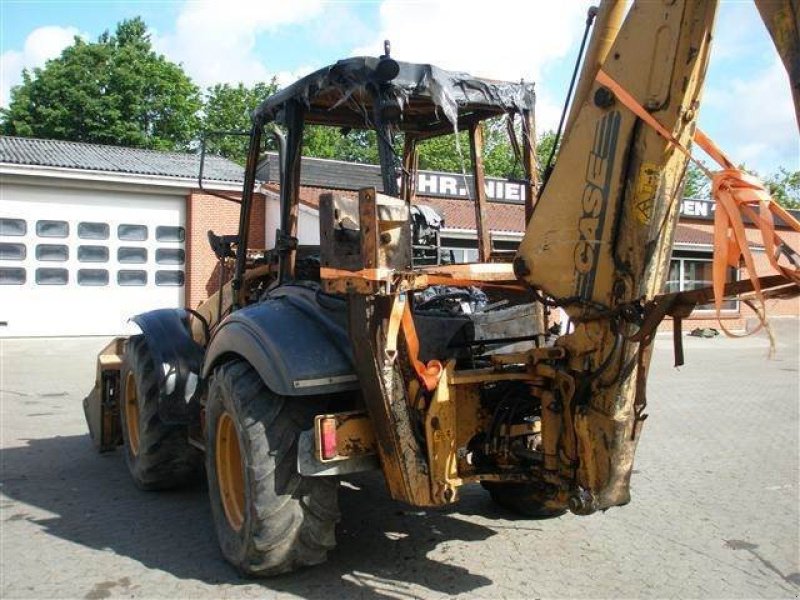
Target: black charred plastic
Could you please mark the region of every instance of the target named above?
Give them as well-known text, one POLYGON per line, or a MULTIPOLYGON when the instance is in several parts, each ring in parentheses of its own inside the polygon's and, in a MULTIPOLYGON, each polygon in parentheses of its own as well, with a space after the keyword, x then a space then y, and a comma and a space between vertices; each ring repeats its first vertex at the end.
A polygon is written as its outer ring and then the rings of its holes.
POLYGON ((159 392, 158 414, 161 421, 167 424, 185 424, 189 422, 194 399, 198 388, 204 353, 203 348, 192 339, 189 323, 189 313, 183 309, 159 309, 141 314, 132 318, 142 331, 156 370, 158 374, 159 392))
MULTIPOLYGON (((316 284, 294 283, 277 287, 258 303, 231 314, 218 326, 207 348, 202 373, 205 380, 218 365, 230 360, 244 359, 258 372, 264 383, 272 392, 284 396, 307 396, 360 390, 353 359, 353 352, 347 328, 347 302, 345 297, 322 293, 316 284)), ((424 362, 434 357, 454 357, 473 338, 471 319, 464 315, 451 315, 442 311, 420 311, 414 316, 420 338, 420 357, 424 362)))

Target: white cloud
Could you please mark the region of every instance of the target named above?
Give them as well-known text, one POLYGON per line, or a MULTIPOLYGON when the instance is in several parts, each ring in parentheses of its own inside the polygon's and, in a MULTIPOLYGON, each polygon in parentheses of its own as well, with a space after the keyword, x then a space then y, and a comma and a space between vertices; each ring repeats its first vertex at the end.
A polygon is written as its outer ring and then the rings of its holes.
POLYGON ((277 81, 278 87, 282 88, 287 86, 301 78, 315 71, 321 67, 317 67, 305 65, 294 69, 290 71, 279 71, 273 74, 277 81))
POLYGON ((525 80, 537 82, 538 98, 537 113, 539 131, 555 127, 560 113, 559 98, 566 91, 561 89, 544 92, 540 83, 546 65, 567 57, 571 61, 576 50, 590 2, 521 2, 497 0, 490 3, 468 0, 456 4, 442 0, 423 1, 385 0, 380 7, 378 32, 373 41, 354 50, 355 55, 378 55, 382 53, 384 39, 391 40, 393 57, 403 61, 432 63, 445 69, 465 71, 480 77, 513 81, 525 80))
POLYGON ((800 169, 800 139, 787 74, 776 54, 774 59, 768 68, 749 78, 737 77, 726 80, 721 86, 707 90, 700 111, 700 126, 738 163, 742 162, 764 174, 774 171, 780 165, 793 169, 800 169))
POLYGON ((174 61, 182 63, 188 74, 202 87, 218 83, 229 83, 244 82, 248 84, 271 79, 272 72, 255 52, 256 36, 274 31, 280 27, 309 20, 321 11, 323 4, 321 0, 293 0, 289 2, 265 2, 250 0, 228 0, 224 2, 213 0, 203 0, 184 4, 176 22, 174 31, 154 38, 155 47, 174 61))
POLYGON ((75 27, 45 26, 33 30, 25 40, 22 50, 10 50, 3 52, 0 56, 0 105, 7 106, 10 99, 11 88, 21 82, 21 73, 24 68, 30 69, 43 66, 47 60, 58 56, 64 48, 71 44, 75 36, 80 34, 75 27))
POLYGON ((446 69, 465 70, 476 76, 514 81, 522 78, 533 81, 540 78, 542 67, 549 61, 562 57, 572 49, 574 42, 581 33, 588 2, 555 3, 543 2, 512 2, 497 0, 488 7, 485 2, 467 1, 459 2, 457 6, 445 0, 411 2, 407 0, 385 0, 380 7, 379 33, 374 42, 356 50, 355 54, 375 55, 382 53, 384 39, 391 39, 393 55, 401 60, 413 62, 431 62, 446 69))

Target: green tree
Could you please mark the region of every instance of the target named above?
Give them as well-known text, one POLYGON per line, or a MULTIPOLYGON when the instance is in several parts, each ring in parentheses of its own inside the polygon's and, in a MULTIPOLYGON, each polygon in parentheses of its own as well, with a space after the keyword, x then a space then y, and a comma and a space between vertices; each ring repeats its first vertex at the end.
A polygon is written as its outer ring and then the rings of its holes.
POLYGON ((776 202, 786 208, 793 209, 800 209, 800 170, 790 171, 782 167, 776 172, 765 178, 764 182, 773 198, 776 202))
POLYGON ((304 135, 304 155, 316 157, 371 164, 378 164, 377 136, 373 130, 351 130, 347 128, 337 128, 325 126, 310 125, 305 128, 304 135))
POLYGON ((693 162, 689 162, 686 169, 685 180, 683 195, 685 198, 704 199, 709 197, 711 189, 711 183, 706 174, 693 162))
MULTIPOLYGON (((495 118, 484 122, 484 165, 487 176, 503 178, 518 178, 523 176, 521 157, 517 157, 509 139, 506 124, 504 118, 495 118)), ((462 167, 468 171, 471 167, 469 137, 466 132, 459 132, 458 145, 454 134, 437 137, 420 144, 420 168, 424 169, 455 172, 461 172, 462 167)), ((555 132, 547 131, 539 136, 536 147, 537 168, 541 171, 544 167, 555 140, 555 132)), ((517 130, 517 138, 521 140, 520 132, 517 130)))
POLYGON ((103 33, 96 42, 88 43, 76 37, 73 44, 65 49, 60 56, 47 62, 43 68, 23 71, 21 84, 12 89, 9 107, 0 111, 0 128, 4 134, 103 143, 167 150, 186 149, 198 130, 198 112, 201 106, 198 90, 181 68, 153 50, 149 34, 143 20, 138 17, 118 23, 115 34, 103 33))
POLYGON ((202 124, 202 131, 206 138, 206 148, 207 152, 228 158, 243 165, 246 161, 249 138, 245 135, 219 135, 218 132, 249 132, 252 125, 251 118, 252 111, 265 99, 276 92, 278 88, 275 78, 268 83, 260 82, 249 88, 242 83, 235 85, 227 84, 216 84, 206 90, 202 124))

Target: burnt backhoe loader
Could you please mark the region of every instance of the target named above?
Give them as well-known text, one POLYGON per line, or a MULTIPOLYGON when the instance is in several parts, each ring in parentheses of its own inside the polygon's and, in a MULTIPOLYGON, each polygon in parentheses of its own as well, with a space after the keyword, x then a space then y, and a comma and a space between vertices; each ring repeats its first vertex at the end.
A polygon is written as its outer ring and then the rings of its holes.
MULTIPOLYGON (((133 317, 143 333, 113 342, 100 354, 96 387, 83 403, 93 440, 102 452, 122 444, 134 482, 144 489, 175 487, 198 477, 204 464, 217 533, 224 556, 245 574, 267 576, 322 562, 334 544, 339 478, 353 473, 380 468, 393 499, 429 508, 457 502, 462 485, 479 481, 500 505, 529 517, 592 513, 628 503, 634 454, 646 415, 645 383, 656 326, 668 314, 678 321, 714 295, 709 289, 662 296, 687 160, 682 149, 691 146, 710 46, 715 1, 634 2, 623 23, 624 2, 602 2, 555 166, 545 182, 539 182, 534 150, 534 91, 531 85, 492 82, 426 65, 397 62, 390 56, 347 59, 310 74, 265 100, 254 112, 237 234, 209 237, 220 260, 232 263, 233 278, 197 310, 159 310, 133 317), (435 251, 433 260, 420 260, 419 236, 413 224, 418 144, 454 132, 468 133, 465 182, 475 206, 479 263, 447 265, 435 251), (320 247, 302 247, 297 241, 302 139, 307 125, 375 132, 383 186, 320 196, 320 247), (487 226, 482 137, 486 120, 506 117, 525 174, 527 233, 515 257, 494 252, 487 226), (268 138, 279 148, 281 224, 272 250, 248 246, 256 168, 268 138), (559 337, 547 327, 550 308, 562 307, 574 327, 559 337)), ((761 294, 796 294, 797 282, 784 274, 756 281, 761 294)), ((752 291, 755 283, 743 281, 725 285, 723 296, 752 291)))

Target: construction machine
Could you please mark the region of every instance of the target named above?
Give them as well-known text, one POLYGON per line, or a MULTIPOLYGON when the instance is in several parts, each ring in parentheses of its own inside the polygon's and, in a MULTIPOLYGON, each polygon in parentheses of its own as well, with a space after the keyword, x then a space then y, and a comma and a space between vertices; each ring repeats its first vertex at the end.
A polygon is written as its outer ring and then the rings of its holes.
MULTIPOLYGON (((498 504, 526 516, 584 515, 628 503, 634 455, 646 415, 646 380, 656 326, 667 315, 679 320, 716 295, 709 289, 662 295, 690 147, 694 136, 717 3, 712 0, 634 1, 604 0, 600 5, 554 167, 541 182, 534 152, 534 90, 532 85, 495 82, 426 65, 398 62, 389 55, 345 59, 312 73, 266 99, 253 111, 238 233, 209 237, 215 252, 233 271, 229 282, 197 309, 158 310, 133 317, 142 334, 115 340, 99 354, 96 387, 83 402, 92 438, 102 452, 122 444, 133 479, 143 489, 175 487, 197 478, 205 466, 212 512, 223 555, 243 573, 265 577, 320 563, 334 546, 339 478, 366 470, 382 470, 391 497, 417 507, 434 507, 456 503, 462 486, 480 482, 498 504), (479 262, 467 265, 420 259, 414 215, 418 146, 431 138, 466 132, 464 181, 475 207, 479 262), (319 197, 320 247, 298 245, 298 219, 304 128, 312 125, 375 133, 382 185, 319 197), (488 226, 483 161, 483 133, 486 120, 505 117, 525 175, 527 231, 515 257, 493 252, 488 226), (248 244, 257 166, 268 139, 279 149, 281 216, 274 249, 253 249, 248 244), (551 308, 563 309, 573 326, 560 336, 548 327, 551 308)), ((798 90, 797 2, 759 2, 798 90)), ((756 291, 761 295, 798 293, 797 279, 784 272, 769 278, 723 284, 716 297, 756 291)), ((776 252, 797 258, 783 243, 776 252)))

